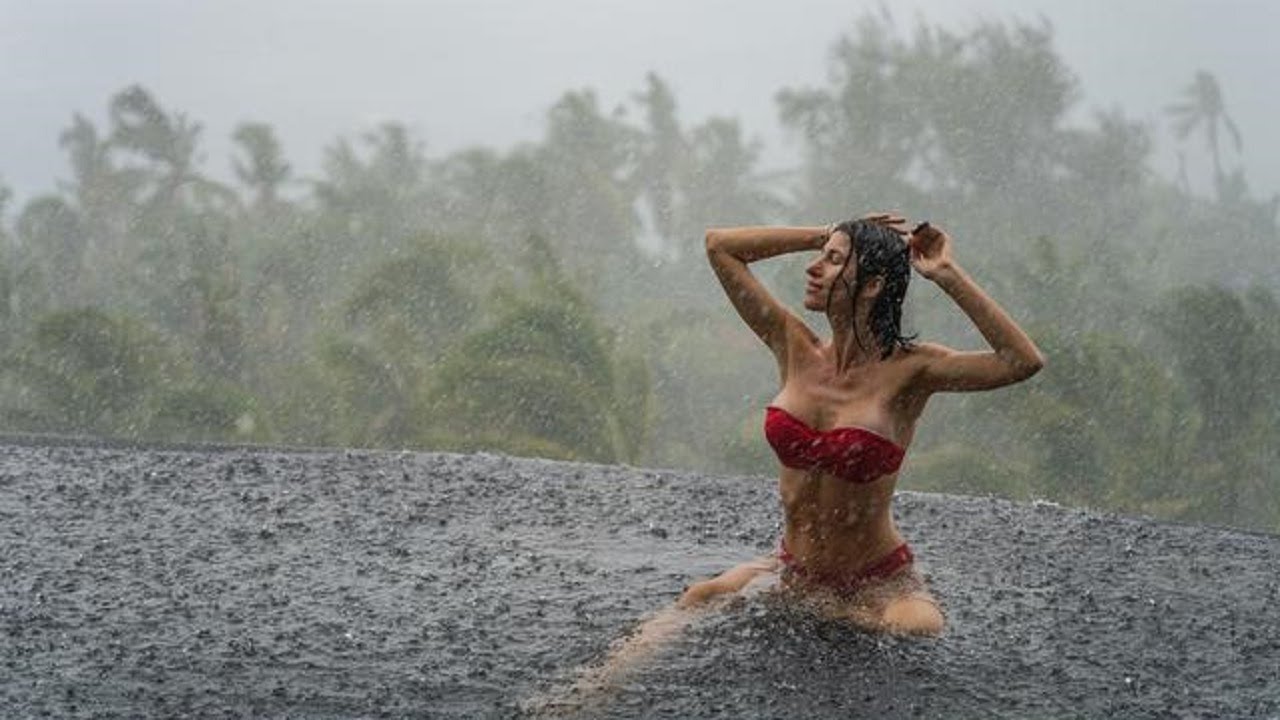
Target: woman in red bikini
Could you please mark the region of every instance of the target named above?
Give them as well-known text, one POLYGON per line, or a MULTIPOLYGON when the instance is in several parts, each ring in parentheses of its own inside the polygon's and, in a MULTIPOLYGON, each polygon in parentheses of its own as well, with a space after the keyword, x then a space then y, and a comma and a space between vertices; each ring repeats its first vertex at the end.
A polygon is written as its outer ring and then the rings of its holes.
POLYGON ((757 586, 773 586, 828 615, 869 630, 934 636, 943 630, 944 616, 913 564, 913 554, 895 526, 890 506, 900 467, 928 398, 935 392, 992 389, 1024 380, 1042 368, 1043 356, 1028 336, 953 260, 948 234, 924 222, 908 234, 903 217, 874 215, 828 227, 710 229, 705 237, 709 260, 738 314, 776 356, 781 389, 765 411, 764 433, 781 462, 780 492, 785 522, 777 553, 748 562, 688 588, 674 606, 661 610, 616 644, 600 666, 584 669, 571 691, 576 700, 542 700, 544 708, 562 702, 580 705, 615 685, 621 675, 677 635, 705 606, 757 586), (913 342, 901 334, 902 305, 912 267, 947 293, 970 318, 992 349, 963 353, 937 344, 913 342), (819 251, 806 268, 805 309, 825 314, 832 330, 829 340, 816 335, 799 317, 773 297, 748 267, 753 262, 786 253, 819 251))
POLYGON ((777 554, 740 565, 712 579, 691 585, 678 602, 687 609, 738 592, 755 580, 779 580, 782 589, 816 601, 826 613, 875 631, 935 635, 943 631, 943 615, 913 563, 913 554, 894 524, 890 506, 900 466, 927 401, 934 392, 992 389, 1025 380, 1043 367, 1043 357, 1031 338, 954 262, 949 235, 925 222, 908 234, 903 217, 873 215, 825 228, 751 227, 709 230, 705 238, 709 260, 738 314, 774 354, 780 374, 780 390, 765 412, 764 434, 781 461, 780 495, 786 521, 777 554), (992 349, 964 353, 933 343, 915 343, 901 334, 902 305, 912 267, 947 293, 975 325, 992 349), (808 266, 804 308, 826 314, 832 337, 823 339, 773 296, 751 272, 749 263, 783 254, 815 250, 819 252, 808 266))

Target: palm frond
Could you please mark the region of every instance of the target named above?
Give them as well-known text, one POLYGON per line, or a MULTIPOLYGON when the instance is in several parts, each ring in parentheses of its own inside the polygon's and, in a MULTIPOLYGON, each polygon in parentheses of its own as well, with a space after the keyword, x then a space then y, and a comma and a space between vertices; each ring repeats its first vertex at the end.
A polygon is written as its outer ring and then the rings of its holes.
POLYGON ((1238 152, 1242 151, 1242 136, 1235 122, 1227 115, 1223 113, 1222 118, 1224 124, 1232 138, 1237 151, 1238 152))

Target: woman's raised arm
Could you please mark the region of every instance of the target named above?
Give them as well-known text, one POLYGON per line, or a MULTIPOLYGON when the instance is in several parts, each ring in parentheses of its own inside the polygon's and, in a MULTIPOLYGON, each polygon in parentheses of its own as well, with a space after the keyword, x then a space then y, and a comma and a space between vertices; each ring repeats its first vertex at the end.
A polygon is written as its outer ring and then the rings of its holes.
POLYGON ((745 322, 778 356, 785 347, 785 330, 788 317, 794 317, 765 287, 747 266, 751 262, 788 253, 820 249, 830 235, 827 227, 738 227, 708 229, 706 233, 706 248, 709 261, 732 304, 745 322))
POLYGON ((1037 372, 1044 366, 1044 356, 1026 333, 951 257, 951 239, 946 233, 926 223, 917 228, 910 238, 911 262, 919 273, 934 282, 949 295, 971 320, 991 347, 990 351, 962 352, 931 344, 922 344, 926 359, 922 369, 922 380, 929 391, 963 391, 992 389, 1025 380, 1037 372))

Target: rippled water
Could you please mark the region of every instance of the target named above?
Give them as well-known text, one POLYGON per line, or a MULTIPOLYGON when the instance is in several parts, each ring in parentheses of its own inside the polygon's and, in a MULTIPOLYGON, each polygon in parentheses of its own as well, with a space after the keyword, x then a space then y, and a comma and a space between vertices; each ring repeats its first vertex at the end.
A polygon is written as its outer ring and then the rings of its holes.
MULTIPOLYGON (((561 687, 644 617, 669 603, 687 582, 772 548, 779 528, 773 481, 476 455, 134 448, 12 441, 0 446, 0 703, 16 716, 115 717, 223 716, 492 718, 520 716, 522 703, 561 687)), ((1276 571, 1280 538, 1218 529, 1180 526, 987 499, 904 493, 897 498, 898 519, 949 615, 948 633, 939 640, 881 638, 819 620, 762 595, 701 619, 588 715, 615 718, 862 717, 1280 717, 1280 591, 1276 571)))

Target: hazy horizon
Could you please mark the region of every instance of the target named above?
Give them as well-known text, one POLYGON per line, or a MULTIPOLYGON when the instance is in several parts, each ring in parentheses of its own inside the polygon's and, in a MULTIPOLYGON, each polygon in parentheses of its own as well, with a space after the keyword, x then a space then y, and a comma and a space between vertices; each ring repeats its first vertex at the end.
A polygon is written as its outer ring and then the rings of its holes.
MULTIPOLYGON (((667 1, 645 4, 560 0, 531 4, 459 1, 346 3, 279 0, 261 5, 244 0, 186 5, 153 0, 108 4, 64 0, 37 4, 0 0, 0 40, 10 61, 0 66, 0 101, 8 110, 8 132, 0 151, 0 181, 15 191, 17 203, 51 190, 69 171, 57 137, 78 111, 103 128, 108 97, 134 82, 149 89, 163 106, 203 124, 201 169, 216 178, 230 179, 230 133, 243 120, 273 124, 298 178, 317 175, 324 147, 387 120, 402 122, 436 158, 475 144, 500 148, 540 137, 546 109, 568 90, 592 88, 607 109, 627 102, 653 70, 671 84, 686 125, 712 115, 738 117, 748 135, 763 141, 766 166, 792 165, 795 147, 780 130, 773 96, 780 88, 824 85, 830 47, 865 12, 880 12, 880 3, 809 0, 785 5, 714 0, 690 5, 667 1)), ((1245 142, 1242 155, 1224 142, 1225 167, 1243 166, 1255 197, 1280 192, 1280 144, 1268 121, 1280 108, 1266 73, 1280 55, 1267 41, 1280 10, 1269 2, 1089 2, 917 0, 893 5, 892 15, 900 31, 909 32, 919 20, 960 32, 985 20, 1051 21, 1058 51, 1080 82, 1073 123, 1090 124, 1093 111, 1117 107, 1156 130, 1154 165, 1167 178, 1175 172, 1177 151, 1185 151, 1193 188, 1205 193, 1210 175, 1201 137, 1175 142, 1163 112, 1201 68, 1216 74, 1245 142)))

